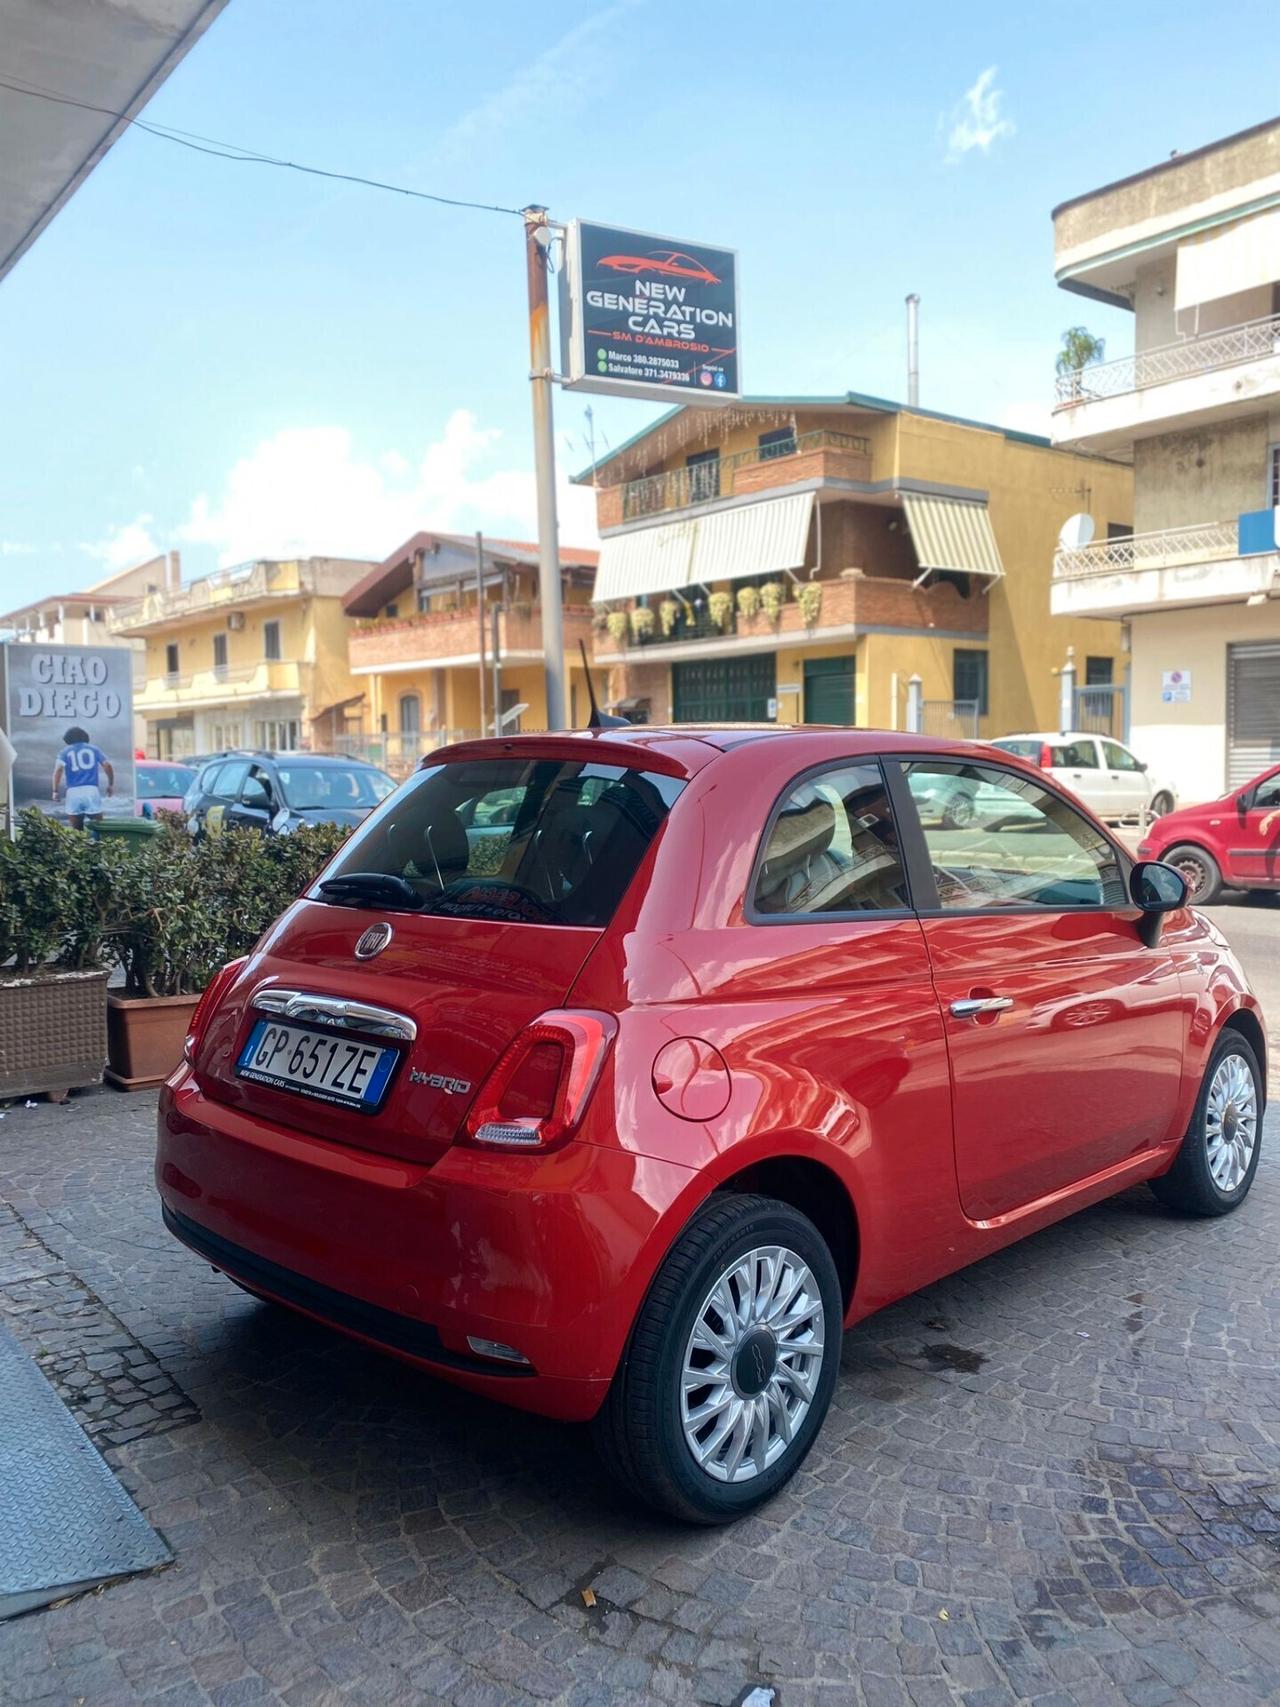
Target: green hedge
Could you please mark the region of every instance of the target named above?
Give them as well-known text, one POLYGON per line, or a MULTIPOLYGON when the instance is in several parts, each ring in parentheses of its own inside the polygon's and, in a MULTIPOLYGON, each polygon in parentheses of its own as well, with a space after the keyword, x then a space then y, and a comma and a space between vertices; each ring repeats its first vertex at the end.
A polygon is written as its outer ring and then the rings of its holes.
POLYGON ((97 840, 32 811, 21 814, 16 840, 0 837, 0 965, 22 975, 49 961, 68 968, 122 965, 128 995, 153 996, 198 993, 218 966, 248 950, 330 859, 350 831, 331 825, 308 826, 278 838, 240 830, 193 842, 181 820, 162 814, 160 832, 139 845, 109 839, 97 840))

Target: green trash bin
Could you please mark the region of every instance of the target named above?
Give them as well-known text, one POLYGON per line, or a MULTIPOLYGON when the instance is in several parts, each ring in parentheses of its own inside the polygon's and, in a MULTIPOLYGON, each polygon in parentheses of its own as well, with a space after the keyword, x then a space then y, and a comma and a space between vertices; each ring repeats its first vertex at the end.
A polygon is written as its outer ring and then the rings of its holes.
POLYGON ((136 817, 104 818, 93 826, 93 833, 100 839, 120 840, 136 846, 158 833, 162 826, 153 818, 136 817))

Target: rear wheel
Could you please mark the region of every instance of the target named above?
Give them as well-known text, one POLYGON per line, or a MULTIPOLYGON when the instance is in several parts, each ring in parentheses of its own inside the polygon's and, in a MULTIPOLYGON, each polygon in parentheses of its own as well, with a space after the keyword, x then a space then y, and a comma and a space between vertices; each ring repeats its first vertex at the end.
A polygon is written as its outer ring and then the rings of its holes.
POLYGON ((1222 889, 1222 873, 1215 859, 1203 849, 1194 845, 1187 844, 1176 846, 1167 851, 1163 857, 1164 863, 1171 865, 1182 874, 1188 885, 1188 899, 1192 904, 1206 905, 1216 900, 1222 889))
POLYGON ((1251 1046, 1239 1032, 1229 1029, 1223 1032, 1214 1048, 1186 1136, 1168 1173, 1150 1182, 1154 1194, 1167 1206, 1200 1216, 1221 1216, 1236 1208, 1248 1194, 1257 1168, 1260 1153, 1263 1100, 1261 1070, 1251 1046))
POLYGON ((698 1212, 677 1241, 652 1284, 596 1427, 596 1445, 608 1466, 637 1498, 687 1522, 726 1523, 759 1507, 790 1479, 810 1449, 827 1412, 838 1371, 842 1324, 841 1290, 831 1252, 812 1222, 788 1205, 766 1197, 718 1193, 698 1212))
POLYGON ((1150 803, 1149 810, 1152 817, 1157 818, 1165 816, 1173 810, 1174 804, 1172 797, 1167 791, 1161 791, 1154 796, 1150 803))
POLYGON ((944 828, 950 830, 964 829, 972 826, 976 817, 976 806, 972 797, 963 793, 957 793, 948 803, 944 809, 941 821, 944 828))

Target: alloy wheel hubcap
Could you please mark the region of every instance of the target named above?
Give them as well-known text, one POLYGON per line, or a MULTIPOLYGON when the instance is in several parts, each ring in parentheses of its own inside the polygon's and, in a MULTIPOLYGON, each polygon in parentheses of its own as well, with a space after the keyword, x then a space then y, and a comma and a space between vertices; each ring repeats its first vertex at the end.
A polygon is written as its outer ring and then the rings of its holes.
POLYGON ((1242 1056, 1231 1054, 1220 1060, 1210 1085, 1205 1117, 1207 1158, 1211 1176, 1219 1190, 1228 1194, 1238 1189, 1249 1169, 1257 1140, 1257 1094, 1252 1074, 1242 1056))
POLYGON ((783 1246, 758 1247, 731 1264, 714 1283, 699 1309, 685 1349, 681 1381, 681 1421, 685 1441, 698 1467, 723 1482, 745 1482, 764 1472, 785 1454, 814 1402, 825 1353, 824 1310, 817 1281, 801 1257, 783 1246))

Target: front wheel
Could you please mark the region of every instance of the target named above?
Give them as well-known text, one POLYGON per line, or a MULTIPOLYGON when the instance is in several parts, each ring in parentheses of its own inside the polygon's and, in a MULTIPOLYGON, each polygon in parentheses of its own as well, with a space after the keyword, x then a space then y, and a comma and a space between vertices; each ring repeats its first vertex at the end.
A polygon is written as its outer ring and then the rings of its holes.
POLYGON ((789 1205, 766 1197, 724 1193, 713 1196, 686 1227, 660 1269, 637 1318, 626 1353, 595 1426, 600 1455, 628 1489, 644 1502, 682 1520, 708 1525, 728 1522, 761 1506, 791 1478, 812 1446, 829 1406, 839 1366, 842 1323, 841 1289, 831 1252, 812 1222, 789 1205))
POLYGON ((1213 1051, 1188 1130, 1168 1173, 1149 1182, 1157 1198, 1168 1206, 1190 1214, 1209 1217, 1225 1215, 1240 1205, 1249 1192, 1260 1156, 1262 1110, 1264 1103, 1260 1066, 1250 1044, 1241 1034, 1230 1028, 1222 1033, 1213 1051))
POLYGON ((1168 815, 1174 808, 1174 803, 1171 795, 1166 791, 1161 791, 1154 796, 1150 803, 1149 808, 1150 815, 1154 818, 1158 818, 1168 815))
POLYGON ((1222 872, 1214 858, 1202 848, 1189 844, 1172 847, 1162 856, 1163 862, 1172 866, 1182 874, 1188 886, 1188 902, 1197 905, 1207 905, 1216 900, 1222 889, 1222 872))

